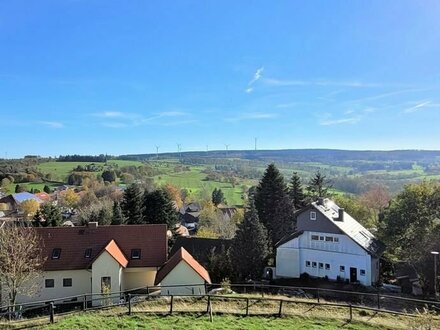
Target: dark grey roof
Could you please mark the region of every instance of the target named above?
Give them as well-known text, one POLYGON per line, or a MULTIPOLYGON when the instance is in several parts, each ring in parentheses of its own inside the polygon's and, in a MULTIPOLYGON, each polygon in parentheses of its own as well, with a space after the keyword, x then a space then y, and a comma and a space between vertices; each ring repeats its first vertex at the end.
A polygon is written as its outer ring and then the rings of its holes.
POLYGON ((278 247, 283 244, 297 237, 298 237, 303 234, 303 232, 305 231, 301 230, 285 236, 279 241, 275 244, 275 247, 278 247))
POLYGON ((339 221, 339 211, 340 207, 334 202, 328 199, 324 199, 322 204, 317 202, 312 203, 312 206, 325 216, 330 221, 355 242, 370 254, 376 257, 380 257, 383 253, 385 249, 385 245, 380 241, 368 230, 346 212, 344 210, 343 221, 339 221))

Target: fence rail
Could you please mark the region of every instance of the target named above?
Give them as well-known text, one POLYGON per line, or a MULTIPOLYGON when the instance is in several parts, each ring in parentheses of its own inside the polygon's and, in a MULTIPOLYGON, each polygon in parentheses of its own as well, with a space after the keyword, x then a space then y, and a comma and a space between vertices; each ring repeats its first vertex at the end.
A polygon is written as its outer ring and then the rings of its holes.
POLYGON ((209 290, 222 288, 222 284, 194 284, 140 287, 126 291, 119 291, 108 294, 96 293, 91 293, 13 305, 0 306, 0 318, 13 319, 20 319, 24 313, 40 316, 49 316, 49 321, 54 322, 54 315, 63 315, 67 312, 82 310, 94 310, 118 306, 126 306, 128 315, 132 313, 134 307, 140 303, 150 302, 162 297, 169 297, 169 315, 174 312, 173 306, 175 297, 182 298, 190 298, 194 301, 206 300, 206 311, 212 320, 213 314, 213 303, 220 300, 227 301, 245 302, 244 315, 249 316, 251 303, 260 302, 269 302, 278 306, 276 314, 282 316, 288 305, 294 304, 346 308, 349 321, 353 318, 353 309, 372 311, 378 313, 386 313, 413 317, 418 315, 417 310, 427 308, 436 313, 440 313, 440 301, 418 299, 375 293, 308 287, 271 285, 263 283, 235 283, 227 286, 238 291, 243 291, 244 295, 209 294, 209 290), (195 288, 203 289, 204 294, 169 294, 171 289, 182 288, 195 288), (261 294, 261 297, 245 296, 254 293, 261 294), (272 294, 290 297, 271 297, 266 294, 272 294), (356 297, 358 300, 354 302, 346 297, 356 297))

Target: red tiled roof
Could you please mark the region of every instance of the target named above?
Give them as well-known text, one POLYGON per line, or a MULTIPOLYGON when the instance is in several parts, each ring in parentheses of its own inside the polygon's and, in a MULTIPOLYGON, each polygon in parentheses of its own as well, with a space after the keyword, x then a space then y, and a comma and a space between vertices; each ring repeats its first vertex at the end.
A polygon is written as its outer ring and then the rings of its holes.
POLYGON ((105 251, 107 251, 122 267, 126 268, 128 263, 127 259, 114 240, 112 239, 95 259, 95 260, 105 251))
POLYGON ((160 267, 167 259, 167 238, 166 233, 167 229, 166 225, 116 225, 112 226, 84 227, 53 227, 35 228, 36 232, 40 235, 42 241, 43 251, 43 255, 47 258, 43 267, 45 271, 58 270, 86 269, 91 266, 91 262, 105 249, 111 240, 115 241, 124 256, 131 256, 131 249, 141 249, 141 257, 138 259, 132 259, 128 260, 128 267, 160 267), (60 259, 52 259, 52 251, 56 248, 61 248, 60 259), (85 258, 85 253, 86 249, 92 249, 91 258, 85 258))
POLYGON ((202 266, 192 257, 190 253, 185 250, 184 248, 180 248, 166 263, 156 274, 155 285, 157 285, 177 266, 181 261, 185 261, 191 268, 203 278, 206 282, 211 283, 210 277, 208 271, 202 266))

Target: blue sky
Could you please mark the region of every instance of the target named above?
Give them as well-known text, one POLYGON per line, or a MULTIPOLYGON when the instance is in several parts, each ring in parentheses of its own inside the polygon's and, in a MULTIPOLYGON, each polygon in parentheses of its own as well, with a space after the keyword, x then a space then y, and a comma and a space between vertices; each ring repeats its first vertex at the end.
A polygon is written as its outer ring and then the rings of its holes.
POLYGON ((3 0, 0 4, 0 153, 11 157, 32 154, 48 155, 71 154, 122 154, 155 152, 157 144, 160 152, 175 151, 179 142, 185 150, 223 149, 227 143, 230 149, 251 149, 257 136, 259 149, 306 148, 378 149, 440 149, 440 1, 119 1, 41 0, 37 1, 3 0))

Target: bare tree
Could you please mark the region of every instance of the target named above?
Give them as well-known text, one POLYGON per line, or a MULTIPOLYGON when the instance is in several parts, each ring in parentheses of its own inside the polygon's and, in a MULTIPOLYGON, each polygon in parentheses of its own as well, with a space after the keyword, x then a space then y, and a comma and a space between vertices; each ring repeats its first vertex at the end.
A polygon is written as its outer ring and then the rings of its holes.
POLYGON ((37 278, 41 275, 42 266, 44 261, 41 248, 41 242, 34 228, 30 227, 19 226, 4 226, 0 230, 0 279, 2 286, 7 293, 10 305, 15 305, 18 294, 22 294, 30 296, 36 293, 39 289, 37 278))

